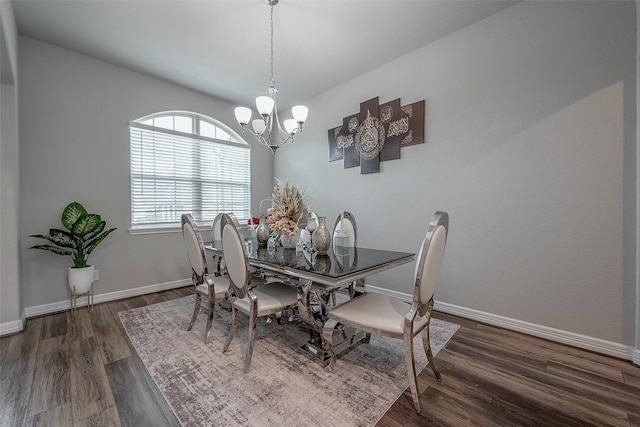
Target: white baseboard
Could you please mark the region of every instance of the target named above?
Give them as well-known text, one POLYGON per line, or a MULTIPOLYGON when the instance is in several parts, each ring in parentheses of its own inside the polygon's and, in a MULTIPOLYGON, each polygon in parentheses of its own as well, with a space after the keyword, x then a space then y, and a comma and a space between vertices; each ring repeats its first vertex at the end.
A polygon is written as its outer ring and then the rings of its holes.
MULTIPOLYGON (((69 300, 55 302, 31 307, 25 307, 22 320, 17 320, 4 323, 0 323, 0 336, 16 333, 23 331, 27 318, 35 317, 49 314, 68 310, 72 307, 69 300)), ((140 287, 107 293, 94 295, 94 304, 117 300, 182 287, 191 284, 191 279, 183 279, 174 281, 140 287)), ((82 297, 78 299, 78 307, 87 306, 87 297, 82 297)))
MULTIPOLYGON (((622 344, 552 328, 463 307, 436 301, 434 308, 439 311, 515 331, 584 349, 630 361, 640 367, 640 349, 622 344)), ((189 278, 175 281, 145 286, 103 294, 94 295, 94 303, 102 303, 182 287, 192 283, 189 278)), ((34 317, 67 310, 70 309, 70 300, 66 300, 57 302, 25 308, 23 320, 17 320, 4 323, 0 323, 0 336, 21 332, 24 328, 26 318, 34 317)), ((384 294, 409 302, 413 299, 411 295, 383 288, 367 285, 368 291, 384 294)), ((78 306, 87 306, 87 297, 78 299, 78 306)))
MULTIPOLYGON (((434 308, 435 310, 507 329, 565 344, 579 348, 631 361, 640 366, 640 350, 630 346, 553 328, 523 321, 442 302, 435 301, 434 308)), ((408 302, 412 302, 412 295, 391 290, 367 285, 367 291, 376 292, 400 299, 408 302)))
POLYGON ((9 321, 11 322, 0 323, 0 336, 12 334, 20 332, 24 329, 25 320, 21 320, 9 321))
MULTIPOLYGON (((94 304, 117 300, 167 290, 185 286, 192 283, 190 278, 180 280, 145 286, 108 293, 94 295, 94 304)), ((27 318, 39 316, 67 310, 71 308, 70 300, 65 300, 52 303, 25 308, 25 314, 27 318)), ((87 306, 87 297, 82 297, 78 299, 78 306, 87 306)))

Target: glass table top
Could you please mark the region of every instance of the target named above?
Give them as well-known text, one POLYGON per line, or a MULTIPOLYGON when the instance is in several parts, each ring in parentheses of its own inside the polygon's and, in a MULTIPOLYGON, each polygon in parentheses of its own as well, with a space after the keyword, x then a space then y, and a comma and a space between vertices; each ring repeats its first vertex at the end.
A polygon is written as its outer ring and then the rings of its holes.
MULTIPOLYGON (((361 272, 384 267, 390 264, 402 264, 413 260, 416 254, 403 252, 358 247, 350 248, 339 248, 334 254, 334 247, 330 248, 326 255, 307 250, 285 249, 278 246, 272 251, 265 246, 259 246, 255 238, 245 239, 245 247, 249 259, 252 264, 272 265, 276 267, 286 267, 309 272, 336 279, 361 272)), ((215 252, 221 247, 220 242, 211 242, 206 248, 215 252)))

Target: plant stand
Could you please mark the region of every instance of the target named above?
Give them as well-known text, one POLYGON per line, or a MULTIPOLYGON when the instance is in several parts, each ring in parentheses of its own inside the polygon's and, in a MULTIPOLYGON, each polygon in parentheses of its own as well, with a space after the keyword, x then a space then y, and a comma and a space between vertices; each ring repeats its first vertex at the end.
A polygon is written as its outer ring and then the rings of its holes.
POLYGON ((71 315, 73 320, 75 321, 77 309, 77 301, 80 296, 87 295, 87 307, 90 313, 94 312, 93 311, 93 282, 90 286, 88 291, 84 293, 76 294, 74 286, 71 295, 71 315))

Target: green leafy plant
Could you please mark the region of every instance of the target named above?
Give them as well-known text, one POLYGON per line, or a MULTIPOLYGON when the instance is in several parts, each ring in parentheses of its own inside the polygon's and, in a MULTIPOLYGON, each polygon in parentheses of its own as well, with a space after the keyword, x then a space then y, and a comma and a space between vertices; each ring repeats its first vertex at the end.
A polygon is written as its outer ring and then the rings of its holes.
POLYGON ((54 245, 47 244, 31 246, 31 249, 38 249, 50 251, 60 255, 71 256, 74 262, 74 266, 78 268, 87 266, 87 257, 108 235, 117 228, 112 228, 105 231, 106 222, 97 214, 92 214, 88 213, 84 206, 77 202, 72 202, 64 209, 61 220, 63 225, 67 230, 55 229, 49 229, 49 236, 36 234, 29 236, 47 240, 54 245))

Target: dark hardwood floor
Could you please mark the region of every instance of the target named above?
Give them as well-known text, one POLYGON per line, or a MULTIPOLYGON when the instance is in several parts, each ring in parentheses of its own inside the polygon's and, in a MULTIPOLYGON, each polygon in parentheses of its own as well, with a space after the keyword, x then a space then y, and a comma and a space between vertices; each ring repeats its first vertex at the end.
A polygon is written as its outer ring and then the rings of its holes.
MULTIPOLYGON (((430 369, 425 369, 419 378, 422 414, 414 414, 410 391, 405 392, 379 422, 379 426, 424 426, 431 425, 464 426, 640 426, 640 369, 627 362, 521 334, 435 312, 435 317, 461 324, 461 328, 435 359, 443 378, 441 382, 435 380, 430 369)), ((177 421, 130 344, 116 313, 120 311, 192 294, 191 286, 97 305, 91 317, 85 308, 78 310, 79 321, 72 323, 69 311, 28 320, 25 332, 0 338, 0 426, 179 426, 177 421)))

